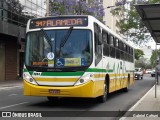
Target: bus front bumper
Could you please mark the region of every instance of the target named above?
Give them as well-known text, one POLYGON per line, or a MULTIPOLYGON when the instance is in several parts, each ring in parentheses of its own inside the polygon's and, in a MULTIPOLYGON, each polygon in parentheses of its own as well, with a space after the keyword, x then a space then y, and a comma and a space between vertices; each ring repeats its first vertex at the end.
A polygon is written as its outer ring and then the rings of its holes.
POLYGON ((85 97, 94 98, 96 97, 94 92, 95 86, 93 81, 89 81, 89 82, 82 85, 76 86, 67 86, 63 87, 43 86, 39 86, 31 84, 24 80, 24 95, 27 96, 45 96, 62 97, 85 97), (51 90, 55 91, 59 91, 58 92, 54 92, 50 93, 49 91, 51 90))

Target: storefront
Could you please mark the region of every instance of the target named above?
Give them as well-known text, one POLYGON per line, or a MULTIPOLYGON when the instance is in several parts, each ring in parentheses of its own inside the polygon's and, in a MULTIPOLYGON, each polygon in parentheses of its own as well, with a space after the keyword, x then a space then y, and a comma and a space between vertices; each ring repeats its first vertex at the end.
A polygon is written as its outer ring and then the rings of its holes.
MULTIPOLYGON (((17 36, 12 36, 8 34, 2 34, 2 31, 0 31, 0 57, 1 55, 0 64, 0 81, 7 80, 14 80, 20 78, 22 74, 23 64, 24 51, 25 50, 19 49, 18 45, 18 41, 17 36)), ((24 34, 25 32, 25 28, 23 28, 24 34)), ((24 40, 24 37, 21 39, 24 40)), ((25 35, 26 34, 22 35, 25 36, 25 35)), ((6 22, 5 24, 7 24, 6 22)), ((24 47, 22 48, 24 49, 24 47)))

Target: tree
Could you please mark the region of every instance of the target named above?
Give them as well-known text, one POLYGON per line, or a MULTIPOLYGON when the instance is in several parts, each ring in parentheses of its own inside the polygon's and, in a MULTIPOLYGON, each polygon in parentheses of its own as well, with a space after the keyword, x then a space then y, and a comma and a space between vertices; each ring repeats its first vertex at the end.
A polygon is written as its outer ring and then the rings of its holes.
POLYGON ((152 69, 152 65, 151 64, 147 62, 147 58, 141 57, 140 56, 139 60, 136 60, 135 63, 135 67, 140 68, 148 69, 152 69))
POLYGON ((148 33, 149 33, 147 29, 144 25, 135 8, 134 4, 144 4, 155 3, 159 3, 160 1, 158 0, 131 0, 129 1, 125 0, 121 0, 114 5, 118 6, 113 10, 111 12, 113 15, 118 16, 120 20, 117 23, 117 25, 119 28, 120 29, 119 32, 120 33, 126 36, 125 39, 128 40, 128 38, 135 43, 135 44, 140 45, 143 43, 147 43, 150 40, 151 36, 145 34, 148 33))
POLYGON ((12 22, 14 24, 18 24, 19 19, 21 14, 22 14, 22 10, 25 8, 20 4, 19 0, 4 0, 6 4, 6 6, 8 10, 7 14, 8 12, 8 18, 12 19, 7 22, 12 22))
POLYGON ((24 9, 24 6, 22 6, 19 0, 4 0, 6 3, 9 11, 10 10, 12 12, 19 14, 21 14, 23 9, 24 9))
POLYGON ((146 62, 145 64, 146 58, 141 57, 140 59, 139 57, 139 59, 135 61, 135 67, 140 68, 146 68, 146 62))
POLYGON ((134 53, 135 51, 134 55, 135 53, 135 59, 138 60, 139 60, 140 57, 143 57, 144 53, 143 51, 139 49, 135 49, 134 53))
POLYGON ((93 2, 89 3, 84 2, 86 1, 80 0, 79 1, 73 0, 50 0, 50 8, 49 6, 50 10, 48 11, 50 11, 49 15, 54 15, 52 16, 61 15, 91 15, 95 17, 101 21, 103 22, 104 10, 102 3, 97 1, 98 0, 93 0, 93 2))
POLYGON ((160 50, 154 50, 152 53, 150 60, 150 62, 153 68, 154 67, 156 66, 156 62, 158 55, 158 54, 160 50))

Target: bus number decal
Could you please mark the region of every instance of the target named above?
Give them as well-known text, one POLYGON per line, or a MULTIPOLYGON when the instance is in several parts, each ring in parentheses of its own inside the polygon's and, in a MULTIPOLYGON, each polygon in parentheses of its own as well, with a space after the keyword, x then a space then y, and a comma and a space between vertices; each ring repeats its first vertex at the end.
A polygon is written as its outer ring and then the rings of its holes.
POLYGON ((33 75, 36 76, 41 76, 41 73, 43 72, 33 72, 33 75))

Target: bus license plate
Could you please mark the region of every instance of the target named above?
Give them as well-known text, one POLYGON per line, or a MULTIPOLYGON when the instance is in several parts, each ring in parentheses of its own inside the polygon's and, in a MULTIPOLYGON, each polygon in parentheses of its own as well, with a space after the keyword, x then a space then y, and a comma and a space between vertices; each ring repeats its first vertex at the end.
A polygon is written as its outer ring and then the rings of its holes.
POLYGON ((49 93, 52 94, 60 94, 60 90, 54 89, 49 89, 49 93))

